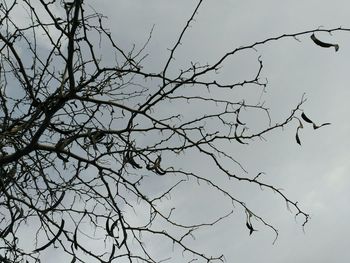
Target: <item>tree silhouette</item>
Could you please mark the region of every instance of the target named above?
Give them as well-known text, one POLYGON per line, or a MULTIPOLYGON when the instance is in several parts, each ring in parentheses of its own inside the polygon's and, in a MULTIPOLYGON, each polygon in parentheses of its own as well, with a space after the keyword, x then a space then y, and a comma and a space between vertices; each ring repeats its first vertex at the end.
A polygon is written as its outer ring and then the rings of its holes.
POLYGON ((204 65, 194 62, 186 68, 172 69, 176 53, 203 1, 199 1, 170 50, 168 58, 159 72, 151 72, 143 65, 146 47, 151 36, 140 49, 123 50, 105 25, 106 18, 87 6, 80 0, 70 2, 37 0, 2 0, 0 6, 0 48, 1 52, 0 79, 1 90, 0 133, 0 259, 5 262, 39 262, 44 252, 55 248, 66 255, 71 262, 163 262, 147 245, 156 241, 169 244, 169 250, 177 250, 188 261, 220 262, 224 260, 223 255, 211 255, 198 249, 189 241, 200 228, 213 226, 229 216, 239 206, 246 214, 247 233, 254 235, 255 224, 264 225, 278 235, 277 229, 264 218, 250 208, 222 183, 245 182, 276 193, 296 215, 303 218, 303 226, 310 217, 278 187, 264 182, 262 174, 248 175, 233 155, 225 150, 224 144, 244 146, 254 139, 259 139, 270 132, 289 125, 296 129, 296 140, 300 144, 298 132, 305 122, 320 127, 310 120, 300 108, 305 101, 304 96, 285 118, 274 124, 271 120, 269 109, 262 103, 250 104, 243 97, 236 98, 230 94, 236 87, 255 86, 264 91, 268 83, 261 78, 264 62, 257 56, 257 68, 250 77, 240 82, 225 83, 221 81, 218 72, 228 58, 281 39, 312 38, 318 46, 340 48, 337 44, 324 43, 314 36, 315 32, 349 31, 343 28, 318 29, 282 35, 235 48, 219 57, 214 63, 204 65), (184 185, 203 185, 219 193, 232 203, 226 214, 215 214, 215 219, 198 218, 196 222, 185 223, 177 218, 176 213, 181 207, 162 207, 178 192, 186 196, 184 185), (243 120, 246 112, 257 114, 263 113, 266 120, 263 128, 253 129, 243 120), (196 160, 208 163, 216 171, 215 175, 199 170, 187 169, 185 163, 196 160), (19 22, 18 9, 26 9, 25 25, 19 22), (101 44, 108 47, 109 59, 103 58, 101 44), (24 241, 28 227, 33 235, 31 241, 24 241), (151 188, 162 183, 156 191, 151 188))

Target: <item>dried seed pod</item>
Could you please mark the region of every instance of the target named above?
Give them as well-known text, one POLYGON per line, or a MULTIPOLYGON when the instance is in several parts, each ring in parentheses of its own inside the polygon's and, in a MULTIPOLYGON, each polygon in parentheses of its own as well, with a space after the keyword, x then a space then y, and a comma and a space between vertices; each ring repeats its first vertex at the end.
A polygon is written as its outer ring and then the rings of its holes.
POLYGON ((339 50, 339 45, 337 44, 327 43, 320 40, 315 37, 314 32, 311 36, 311 38, 315 44, 321 47, 325 48, 334 47, 336 52, 339 50))

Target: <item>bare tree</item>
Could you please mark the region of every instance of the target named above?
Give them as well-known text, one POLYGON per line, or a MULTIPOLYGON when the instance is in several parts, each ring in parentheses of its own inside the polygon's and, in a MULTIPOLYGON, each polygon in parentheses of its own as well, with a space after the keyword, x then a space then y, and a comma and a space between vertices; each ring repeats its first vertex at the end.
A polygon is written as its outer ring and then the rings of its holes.
POLYGON ((223 255, 211 255, 197 249, 189 241, 199 229, 212 226, 231 215, 235 206, 246 213, 246 225, 249 234, 254 234, 257 223, 264 225, 278 235, 277 229, 264 218, 250 208, 222 183, 245 182, 276 193, 296 215, 303 218, 303 226, 310 217, 278 187, 264 182, 262 174, 247 174, 237 159, 223 148, 223 144, 246 145, 252 140, 262 138, 271 131, 291 125, 296 131, 296 141, 300 143, 298 131, 306 123, 312 123, 315 129, 323 125, 315 125, 299 108, 305 101, 304 96, 285 118, 276 123, 271 120, 269 110, 263 103, 251 104, 243 98, 233 98, 230 94, 237 87, 254 85, 264 92, 267 84, 261 77, 263 61, 257 55, 257 69, 252 73, 252 77, 241 82, 224 83, 217 72, 226 60, 246 50, 250 50, 284 38, 311 38, 318 46, 340 48, 335 44, 328 44, 315 37, 314 32, 349 31, 343 28, 318 29, 277 36, 233 49, 217 58, 216 62, 204 65, 194 62, 186 68, 174 70, 173 61, 180 45, 203 1, 200 0, 170 49, 168 58, 160 72, 150 72, 143 65, 148 39, 142 48, 133 47, 130 51, 123 50, 105 25, 105 17, 84 5, 83 0, 75 0, 71 2, 40 0, 2 0, 0 4, 0 56, 0 106, 0 174, 0 258, 2 262, 40 262, 43 252, 55 248, 66 255, 73 262, 162 262, 165 258, 158 258, 147 245, 155 240, 170 244, 170 248, 181 252, 186 261, 220 262, 224 260, 223 255), (210 221, 200 218, 195 222, 185 223, 176 219, 176 212, 179 207, 161 207, 174 192, 180 191, 184 195, 183 185, 202 184, 219 193, 232 203, 226 214, 215 215, 216 219, 210 221), (185 169, 185 160, 201 159, 210 164, 216 172, 215 176, 198 170, 185 169), (242 116, 242 111, 265 115, 264 127, 250 128, 242 116), (18 10, 26 10, 26 23, 19 22, 18 10), (162 187, 155 192, 149 186, 162 181, 162 187), (29 228, 32 234, 32 241, 22 240, 29 228), (108 59, 102 56, 101 44, 109 52, 108 59), (209 108, 210 112, 190 110, 203 107, 209 108))

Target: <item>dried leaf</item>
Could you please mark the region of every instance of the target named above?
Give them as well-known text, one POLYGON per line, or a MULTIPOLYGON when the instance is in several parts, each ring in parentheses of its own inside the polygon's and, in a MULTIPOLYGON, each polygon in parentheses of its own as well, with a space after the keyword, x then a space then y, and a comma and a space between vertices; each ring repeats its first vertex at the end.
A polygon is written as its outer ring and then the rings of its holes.
POLYGON ((245 143, 237 136, 235 137, 236 141, 237 141, 241 144, 247 144, 245 143))
POLYGON ((131 151, 127 150, 127 151, 124 156, 124 163, 128 163, 132 165, 131 166, 135 169, 140 169, 143 167, 137 163, 134 159, 132 154, 131 151))
POLYGON ((74 232, 73 239, 74 248, 77 250, 78 249, 77 234, 78 227, 77 226, 74 232))
POLYGON ((252 235, 253 232, 256 231, 253 227, 249 221, 248 222, 247 220, 246 225, 249 230, 249 235, 252 235))
POLYGON ((313 123, 314 122, 310 120, 304 113, 304 111, 301 115, 302 119, 307 122, 309 123, 313 123))
POLYGON ((327 122, 328 123, 324 123, 319 126, 319 127, 328 126, 326 125, 331 125, 331 123, 327 122))
POLYGON ((324 123, 320 125, 319 126, 315 124, 313 124, 313 128, 316 129, 320 128, 327 125, 331 125, 331 123, 324 123))
MULTIPOLYGON (((248 209, 246 207, 246 213, 249 220, 253 215, 252 212, 248 209)), ((261 173, 258 174, 258 175, 259 176, 261 173)))
POLYGON ((303 129, 304 128, 303 124, 299 119, 299 124, 298 129, 303 129))
POLYGON ((242 141, 242 140, 237 133, 237 126, 236 124, 235 137, 236 141, 237 141, 241 144, 246 144, 246 143, 242 141))
POLYGON ((301 142, 298 135, 298 131, 296 134, 296 140, 299 145, 301 145, 301 142))
POLYGON ((325 48, 334 47, 336 52, 339 50, 339 46, 338 44, 334 44, 328 43, 321 41, 315 37, 314 32, 311 36, 311 38, 315 44, 321 47, 325 48))
POLYGON ((160 168, 156 167, 155 167, 154 171, 158 174, 160 175, 164 175, 167 173, 159 167, 160 168))
POLYGON ((134 169, 140 169, 143 167, 137 163, 132 157, 130 157, 129 162, 134 169))

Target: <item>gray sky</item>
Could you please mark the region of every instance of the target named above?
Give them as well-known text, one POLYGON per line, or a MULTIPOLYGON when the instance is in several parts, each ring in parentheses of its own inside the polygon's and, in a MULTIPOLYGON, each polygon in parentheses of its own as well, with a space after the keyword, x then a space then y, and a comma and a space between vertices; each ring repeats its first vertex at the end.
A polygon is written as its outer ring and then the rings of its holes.
MULTIPOLYGON (((300 220, 294 220, 293 214, 289 213, 284 203, 274 194, 256 189, 246 190, 244 186, 237 187, 246 202, 258 210, 279 229, 280 234, 275 246, 271 244, 274 238, 272 232, 260 225, 256 227, 260 230, 249 237, 245 227, 244 214, 241 209, 237 209, 232 217, 219 225, 198 233, 196 243, 213 252, 224 253, 228 262, 291 262, 309 263, 338 262, 346 262, 350 256, 348 251, 350 229, 348 225, 350 214, 348 203, 350 199, 349 188, 350 184, 349 173, 350 169, 349 138, 350 125, 348 121, 349 107, 348 100, 350 96, 348 75, 350 51, 349 43, 350 35, 345 33, 337 33, 332 36, 325 34, 317 35, 331 42, 339 42, 340 50, 336 53, 330 49, 323 49, 314 45, 308 36, 301 37, 300 42, 290 39, 275 42, 257 50, 257 54, 262 56, 264 63, 263 75, 268 78, 269 84, 263 98, 272 110, 272 117, 277 119, 289 113, 289 109, 297 103, 305 91, 308 101, 302 108, 316 122, 332 122, 332 125, 319 130, 303 129, 301 135, 303 147, 296 144, 294 138, 295 126, 291 126, 283 131, 274 132, 266 137, 267 141, 255 141, 235 155, 250 172, 265 171, 267 180, 282 188, 311 215, 311 221, 307 225, 303 234, 300 220)), ((211 62, 221 54, 235 47, 252 43, 272 36, 317 28, 321 26, 328 27, 349 26, 348 13, 349 5, 347 1, 213 1, 204 2, 176 57, 176 65, 183 65, 191 61, 211 62)), ((133 43, 140 45, 145 39, 151 27, 155 24, 153 36, 147 51, 150 55, 146 61, 151 69, 157 70, 168 53, 167 48, 171 47, 197 1, 154 1, 104 1, 99 6, 109 18, 111 29, 119 41, 126 47, 133 43)), ((256 62, 250 52, 225 64, 226 68, 222 70, 223 77, 228 79, 250 73, 256 62)), ((214 211, 213 207, 218 206, 217 196, 210 197, 202 195, 207 201, 208 211, 214 211)), ((184 209, 181 216, 195 219, 204 207, 199 207, 200 211, 184 209)), ((181 262, 181 258, 175 258, 172 262, 181 262)), ((193 198, 189 192, 184 199, 193 198)), ((255 91, 256 100, 261 92, 255 91)), ((182 204, 183 200, 176 200, 175 203, 182 204)), ((219 203, 224 211, 225 203, 219 203)))
MULTIPOLYGON (((233 184, 233 191, 279 230, 279 238, 273 246, 274 235, 270 230, 255 221, 258 231, 249 237, 245 222, 245 212, 238 206, 232 216, 216 226, 199 231, 196 235, 195 246, 216 254, 224 253, 227 262, 314 263, 347 262, 350 257, 348 237, 350 233, 349 221, 350 215, 349 205, 350 167, 349 137, 350 127, 348 119, 350 108, 348 101, 350 97, 348 74, 350 51, 350 33, 339 32, 331 36, 325 33, 316 35, 322 39, 339 44, 340 50, 336 53, 331 49, 323 49, 316 46, 307 35, 298 40, 284 39, 242 54, 227 61, 220 73, 222 80, 243 79, 254 74, 257 63, 256 58, 261 55, 264 65, 262 76, 268 79, 269 85, 261 98, 261 90, 245 91, 237 90, 237 96, 247 96, 252 102, 265 101, 271 111, 272 118, 275 122, 288 115, 291 108, 297 104, 305 92, 308 100, 302 107, 310 118, 318 123, 331 122, 331 126, 314 131, 310 127, 301 131, 302 148, 295 141, 295 129, 297 124, 288 126, 285 130, 277 130, 264 137, 267 141, 255 141, 244 147, 228 145, 225 149, 234 155, 251 174, 261 171, 266 173, 266 181, 284 189, 291 199, 299 201, 301 207, 311 215, 311 221, 306 225, 304 234, 299 218, 295 219, 278 196, 269 191, 243 184, 233 184)), ((330 1, 280 1, 276 0, 258 1, 227 1, 207 0, 201 7, 191 28, 185 36, 172 68, 173 72, 193 61, 210 63, 229 50, 282 34, 314 29, 322 26, 329 28, 341 26, 350 27, 347 1, 334 0, 330 1)), ((149 55, 145 61, 148 71, 158 71, 169 54, 168 48, 172 47, 198 1, 180 0, 176 1, 164 0, 111 0, 89 1, 90 5, 109 17, 107 24, 118 43, 127 50, 134 44, 140 48, 146 40, 151 29, 155 25, 152 38, 146 50, 149 55)), ((188 221, 204 217, 212 218, 216 211, 223 213, 230 211, 232 207, 214 193, 192 185, 192 189, 181 188, 181 192, 162 205, 170 207, 176 205, 183 208, 177 210, 176 214, 180 220, 188 221), (189 199, 199 201, 192 206, 184 206, 189 199)), ((178 164, 195 169, 201 169, 210 176, 215 171, 197 159, 178 164)), ((153 243, 149 245, 156 254, 167 256, 167 250, 158 243, 153 243)), ((254 126, 259 120, 259 116, 246 117, 254 126)), ((161 182, 152 182, 150 189, 157 191, 161 182)), ((170 262, 182 262, 182 258, 174 258, 170 262)), ((105 58, 110 56, 106 50, 105 58)), ((129 219, 137 221, 137 217, 129 219)))

